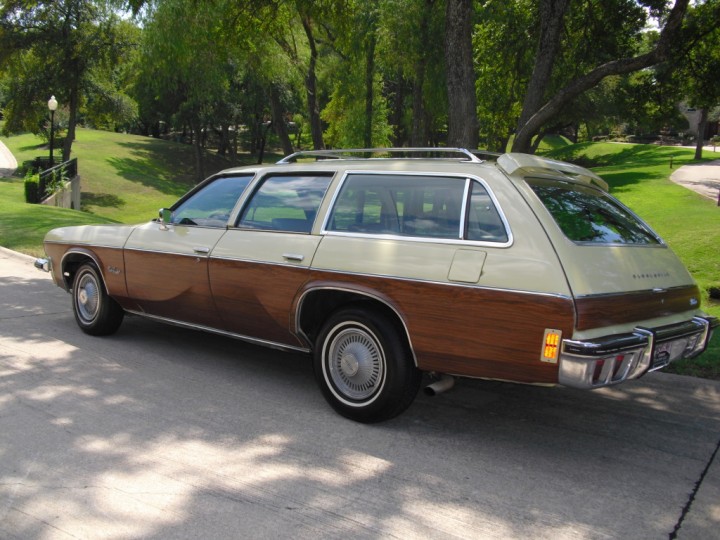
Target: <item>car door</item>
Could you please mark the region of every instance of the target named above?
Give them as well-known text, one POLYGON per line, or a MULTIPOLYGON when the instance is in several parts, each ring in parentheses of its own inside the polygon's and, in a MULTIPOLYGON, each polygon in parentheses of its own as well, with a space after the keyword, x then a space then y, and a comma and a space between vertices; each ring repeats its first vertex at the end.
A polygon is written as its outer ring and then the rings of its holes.
POLYGON ((257 341, 273 343, 292 348, 303 348, 303 344, 290 331, 290 312, 297 292, 308 279, 308 270, 320 241, 320 236, 311 234, 318 210, 333 175, 309 173, 305 174, 272 174, 261 180, 239 216, 237 224, 224 234, 212 251, 209 263, 209 278, 214 301, 226 330, 257 341))
POLYGON ((152 222, 135 230, 126 243, 124 253, 128 292, 143 313, 170 320, 214 328, 221 326, 219 317, 212 300, 208 278, 208 260, 210 252, 226 232, 229 216, 241 195, 251 179, 253 175, 242 175, 216 178, 204 183, 172 207, 172 219, 168 222, 152 222))

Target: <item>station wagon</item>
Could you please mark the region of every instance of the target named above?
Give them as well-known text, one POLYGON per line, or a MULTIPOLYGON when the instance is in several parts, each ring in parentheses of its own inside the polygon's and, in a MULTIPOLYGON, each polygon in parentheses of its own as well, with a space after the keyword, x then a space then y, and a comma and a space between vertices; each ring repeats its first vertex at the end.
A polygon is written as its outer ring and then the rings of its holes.
POLYGON ((451 148, 312 151, 294 154, 275 164, 228 169, 207 179, 146 224, 63 227, 49 232, 44 241, 47 257, 35 265, 51 272, 56 284, 71 293, 73 313, 81 331, 97 336, 115 333, 127 313, 277 348, 312 354, 316 380, 326 400, 341 415, 362 422, 383 422, 407 409, 424 383, 430 395, 450 388, 456 376, 591 389, 621 383, 703 352, 718 321, 701 312, 699 288, 677 257, 650 227, 608 193, 608 186, 597 174, 575 165, 522 154, 495 155, 451 148))

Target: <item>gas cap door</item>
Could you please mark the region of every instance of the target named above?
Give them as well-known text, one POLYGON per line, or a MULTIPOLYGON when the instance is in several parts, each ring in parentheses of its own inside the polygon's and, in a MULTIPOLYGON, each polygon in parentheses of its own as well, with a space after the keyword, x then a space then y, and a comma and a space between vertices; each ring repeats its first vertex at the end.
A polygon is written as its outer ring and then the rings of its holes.
POLYGON ((448 279, 453 282, 472 283, 476 283, 479 281, 487 254, 483 251, 464 249, 458 249, 454 255, 448 275, 448 279))

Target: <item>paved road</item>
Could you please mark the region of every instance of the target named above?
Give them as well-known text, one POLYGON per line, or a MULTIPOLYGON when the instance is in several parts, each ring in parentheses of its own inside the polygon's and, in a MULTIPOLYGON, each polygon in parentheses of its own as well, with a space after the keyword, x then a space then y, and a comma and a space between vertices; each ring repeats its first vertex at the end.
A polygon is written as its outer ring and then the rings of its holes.
POLYGON ((128 317, 117 336, 95 339, 78 332, 69 308, 69 297, 26 261, 0 250, 0 539, 253 538, 515 538, 590 539, 600 538, 667 539, 682 518, 678 538, 719 538, 720 522, 720 457, 712 458, 720 440, 720 383, 657 373, 619 388, 593 392, 529 387, 493 382, 461 381, 453 391, 431 399, 422 395, 402 417, 374 427, 355 424, 334 414, 316 390, 308 359, 128 317))
POLYGON ((12 176, 18 165, 16 160, 14 156, 1 140, 0 142, 0 177, 7 177, 12 176))

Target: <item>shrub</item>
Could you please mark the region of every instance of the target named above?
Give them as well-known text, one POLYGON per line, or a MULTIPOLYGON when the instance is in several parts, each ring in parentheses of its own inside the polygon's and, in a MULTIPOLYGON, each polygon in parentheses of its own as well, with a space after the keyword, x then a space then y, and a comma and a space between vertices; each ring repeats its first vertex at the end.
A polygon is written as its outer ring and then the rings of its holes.
POLYGON ((36 204, 40 202, 40 179, 39 174, 34 174, 31 169, 25 174, 24 181, 25 199, 27 203, 36 204))

